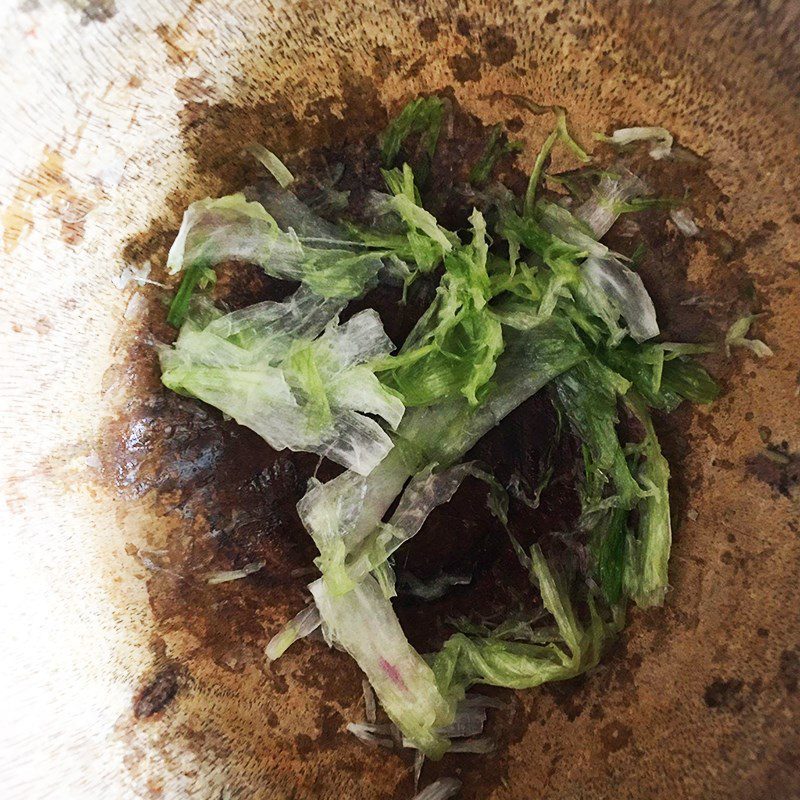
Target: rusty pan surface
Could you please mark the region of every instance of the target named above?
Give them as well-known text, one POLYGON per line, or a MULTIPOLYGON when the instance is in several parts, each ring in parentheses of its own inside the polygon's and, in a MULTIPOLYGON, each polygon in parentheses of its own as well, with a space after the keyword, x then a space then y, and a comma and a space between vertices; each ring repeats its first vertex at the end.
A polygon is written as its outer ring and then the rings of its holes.
POLYGON ((800 358, 800 7, 797 2, 346 2, 27 0, 5 10, 0 54, 2 259, 0 367, 4 663, 11 721, 1 733, 5 796, 24 798, 401 798, 413 795, 410 759, 366 748, 343 730, 362 716, 361 677, 352 661, 314 641, 269 667, 262 657, 265 641, 302 601, 302 553, 275 532, 246 533, 250 475, 240 474, 249 442, 201 420, 199 451, 174 450, 174 462, 150 460, 142 407, 154 380, 148 334, 163 313, 147 291, 114 283, 126 266, 148 263, 160 281, 167 249, 187 203, 241 185, 240 146, 254 139, 289 157, 379 129, 404 101, 421 92, 444 89, 485 123, 505 122, 535 152, 550 121, 528 115, 503 98, 510 93, 565 106, 582 138, 623 125, 665 125, 681 145, 683 177, 705 235, 689 241, 665 227, 647 269, 664 329, 674 338, 716 339, 739 314, 755 311, 774 358, 759 361, 743 353, 709 362, 725 393, 710 407, 681 410, 663 431, 674 474, 675 543, 666 607, 631 614, 628 628, 599 669, 575 682, 513 695, 492 725, 501 748, 491 756, 451 755, 424 775, 459 775, 465 798, 586 800, 604 798, 800 798, 800 358), (263 552, 263 537, 271 538, 261 576, 209 592, 183 571, 187 561, 208 567, 263 552), (213 471, 237 481, 235 539, 210 539, 207 500, 214 499, 213 471), (225 453, 205 478, 182 483, 194 454, 225 453))

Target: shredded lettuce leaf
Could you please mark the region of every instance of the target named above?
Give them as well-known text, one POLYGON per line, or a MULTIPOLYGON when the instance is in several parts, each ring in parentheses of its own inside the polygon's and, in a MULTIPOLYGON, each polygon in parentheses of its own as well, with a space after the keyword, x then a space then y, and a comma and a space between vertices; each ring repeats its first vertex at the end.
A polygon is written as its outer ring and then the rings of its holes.
POLYGON ((670 212, 670 218, 679 230, 686 236, 690 238, 696 236, 700 233, 700 229, 694 219, 689 209, 685 208, 673 208, 670 212))
POLYGON ((267 646, 265 652, 267 658, 271 661, 277 660, 295 641, 309 635, 319 627, 321 623, 320 615, 316 605, 312 603, 301 611, 292 619, 283 626, 280 631, 273 636, 267 646))
POLYGON ((282 188, 285 188, 295 181, 294 177, 290 171, 276 155, 271 151, 259 144, 252 144, 244 149, 258 160, 272 175, 282 188))
POLYGON ((615 498, 615 504, 630 509, 642 495, 642 490, 630 473, 623 447, 616 433, 618 397, 625 395, 630 387, 629 381, 606 367, 595 358, 590 358, 555 378, 554 383, 555 392, 567 418, 579 438, 583 442, 591 457, 586 465, 588 474, 588 492, 593 502, 599 501, 607 484, 615 498))
POLYGON ((642 399, 632 393, 626 397, 626 405, 644 427, 645 437, 641 444, 637 478, 647 492, 638 505, 639 522, 635 536, 628 536, 623 580, 626 591, 639 607, 662 605, 668 586, 668 566, 672 537, 668 491, 669 465, 662 453, 650 416, 642 399))
POLYGON ((445 698, 439 688, 433 671, 409 644, 389 600, 384 595, 374 578, 367 576, 348 593, 336 596, 330 593, 324 581, 318 580, 309 586, 321 616, 324 634, 329 643, 338 645, 353 657, 367 676, 385 712, 415 746, 431 758, 441 758, 448 746, 448 739, 437 730, 452 724, 455 717, 456 703, 445 698))
MULTIPOLYGON (((388 522, 378 524, 375 531, 360 543, 357 549, 347 558, 347 574, 353 582, 360 580, 365 574, 381 569, 397 550, 420 531, 430 513, 438 506, 449 502, 466 477, 471 476, 484 480, 495 494, 504 491, 494 478, 475 462, 466 462, 435 472, 430 465, 412 477, 404 489, 397 506, 388 522)), ((393 578, 383 587, 387 596, 396 596, 395 583, 393 578)))
POLYGON ((759 339, 748 338, 747 335, 752 323, 762 315, 756 314, 742 317, 731 325, 726 334, 725 339, 725 346, 726 354, 730 357, 732 347, 743 347, 750 350, 759 358, 768 357, 772 356, 773 352, 764 342, 759 339))
POLYGON ((460 458, 487 432, 496 426, 508 414, 559 375, 590 356, 567 319, 554 317, 537 327, 509 337, 485 396, 477 406, 473 406, 464 398, 451 400, 426 408, 410 409, 398 429, 399 434, 414 444, 423 455, 423 463, 451 464, 460 458))
POLYGON ((445 696, 461 698, 469 687, 477 683, 520 689, 535 687, 547 682, 573 678, 598 664, 604 643, 615 633, 613 626, 603 622, 593 602, 589 601, 590 620, 588 626, 580 623, 568 591, 562 579, 552 572, 537 544, 531 548, 531 578, 538 586, 544 606, 554 618, 558 632, 547 643, 541 644, 503 640, 499 638, 472 638, 460 633, 453 635, 439 652, 430 658, 438 686, 445 696))
POLYGON ((480 187, 487 183, 498 160, 507 154, 518 152, 522 149, 522 143, 518 141, 511 141, 503 143, 503 128, 498 124, 492 127, 486 146, 479 160, 474 165, 470 171, 468 179, 473 186, 480 187))
POLYGON ((356 585, 346 564, 346 559, 381 523, 383 517, 408 480, 425 462, 418 450, 401 437, 396 436, 396 446, 366 477, 350 470, 325 483, 312 478, 307 492, 299 502, 297 508, 301 521, 311 536, 320 553, 316 562, 330 590, 337 594, 346 593, 356 585))
POLYGON ((685 355, 713 351, 715 347, 706 345, 664 344, 640 344, 624 341, 614 348, 605 348, 598 351, 598 357, 613 370, 627 378, 650 406, 668 412, 672 411, 684 400, 700 403, 709 403, 719 395, 719 387, 702 366, 689 359, 685 355))
POLYGON ((390 124, 383 135, 381 145, 381 156, 384 167, 389 168, 393 166, 403 144, 408 137, 414 134, 420 134, 419 149, 419 161, 417 165, 417 175, 422 183, 426 182, 436 149, 445 109, 443 100, 435 96, 424 98, 418 98, 408 103, 390 124))
POLYGON ((186 271, 179 287, 170 305, 167 317, 167 322, 174 327, 181 327, 187 315, 194 291, 198 288, 204 289, 215 284, 217 277, 215 272, 205 259, 201 258, 191 264, 186 271))
POLYGON ((596 563, 595 568, 596 577, 606 600, 612 606, 618 604, 622 599, 623 593, 626 556, 626 549, 628 542, 628 524, 629 510, 618 506, 602 512, 599 522, 593 530, 591 545, 596 563))
POLYGON ((473 228, 472 243, 451 250, 445 257, 445 272, 435 302, 413 329, 397 357, 392 357, 375 367, 382 375, 384 382, 398 392, 407 406, 425 406, 462 394, 475 406, 478 402, 479 394, 493 375, 497 359, 504 348, 501 322, 493 316, 487 305, 491 295, 491 286, 487 268, 486 224, 482 215, 476 209, 470 218, 473 228))
POLYGON ((382 265, 379 255, 343 238, 335 239, 301 238, 293 228, 282 230, 260 202, 247 200, 242 193, 221 198, 201 200, 191 204, 185 213, 181 227, 168 255, 167 267, 172 274, 187 268, 187 277, 195 274, 198 264, 210 268, 227 261, 237 261, 259 265, 267 274, 280 279, 301 281, 322 297, 359 297, 374 280, 382 265))
POLYGON ((611 330, 615 317, 622 316, 626 321, 631 337, 639 343, 658 335, 659 329, 653 303, 640 277, 616 257, 609 256, 604 258, 589 257, 582 265, 581 270, 585 288, 587 305, 607 322, 611 330))
POLYGON ((351 225, 349 229, 353 236, 369 247, 376 248, 409 265, 407 281, 411 281, 419 274, 430 273, 440 265, 444 257, 460 244, 458 237, 438 224, 436 218, 421 206, 419 193, 411 167, 406 162, 401 169, 396 168, 382 171, 391 195, 373 192, 371 199, 373 213, 382 220, 382 227, 367 228, 351 225))
POLYGON ((392 441, 382 427, 364 414, 375 414, 396 427, 405 411, 402 402, 379 382, 365 362, 393 349, 376 312, 367 309, 340 326, 336 317, 342 306, 341 301, 327 300, 300 288, 287 302, 267 302, 227 314, 205 305, 197 315, 188 317, 173 347, 162 346, 159 351, 163 383, 174 391, 201 399, 258 433, 274 448, 317 452, 361 474, 368 474, 392 448, 392 441))
MULTIPOLYGON (((632 336, 639 342, 652 337, 659 332, 652 301, 639 276, 622 263, 620 259, 603 245, 592 240, 588 227, 573 218, 566 209, 557 210, 552 204, 544 204, 539 212, 525 219, 508 212, 502 219, 501 228, 503 235, 520 243, 540 256, 551 273, 535 277, 538 293, 528 280, 530 299, 539 301, 536 307, 527 302, 529 324, 537 324, 548 317, 559 303, 564 306, 564 311, 594 339, 599 338, 598 329, 591 321, 593 317, 603 322, 609 343, 616 346, 629 331, 618 324, 620 316, 625 318, 632 336), (574 301, 565 304, 561 298, 574 301)), ((503 317, 510 324, 523 325, 525 317, 516 300, 515 317, 503 317)), ((508 314, 507 303, 503 310, 508 314)))
MULTIPOLYGON (((574 281, 572 293, 585 310, 603 320, 610 334, 610 343, 616 346, 628 332, 638 343, 653 337, 659 333, 654 305, 640 277, 624 264, 622 258, 596 240, 612 225, 618 214, 613 208, 614 199, 609 199, 610 207, 594 197, 577 209, 575 217, 566 209, 544 201, 537 204, 536 217, 543 229, 567 244, 579 249, 582 253, 565 253, 559 255, 579 259, 584 255, 588 256, 580 265, 580 280, 574 281), (620 317, 624 318, 628 326, 627 330, 617 325, 620 317)), ((622 184, 623 179, 615 179, 612 186, 606 187, 607 196, 625 197, 633 184, 633 179, 622 184)), ((550 250, 544 249, 542 255, 546 258, 550 250)))
MULTIPOLYGON (((447 751, 491 752, 496 742, 484 732, 486 705, 464 694, 475 683, 523 689, 573 677, 595 666, 607 641, 620 629, 627 601, 646 607, 663 603, 667 590, 671 532, 667 466, 649 410, 671 411, 684 400, 711 402, 720 388, 691 357, 714 350, 713 345, 649 342, 659 332, 654 305, 631 258, 612 251, 601 241, 622 214, 664 205, 687 236, 697 231, 675 201, 651 197, 643 181, 619 165, 608 171, 584 168, 551 177, 575 194, 555 204, 539 191, 552 150, 560 141, 584 164, 590 157, 568 130, 565 110, 511 97, 535 113, 553 110, 557 121, 536 159, 523 197, 490 178, 498 157, 517 148, 496 125, 466 185, 452 187, 475 203, 467 230, 449 231, 426 207, 430 175, 447 103, 433 96, 410 102, 379 139, 386 191, 359 192, 358 224, 346 219, 348 193, 335 189, 344 168, 333 164, 319 194, 305 202, 287 188, 295 179, 277 155, 256 144, 248 149, 275 177, 243 193, 195 202, 188 208, 167 259, 168 270, 184 275, 167 317, 180 330, 175 345, 158 347, 164 385, 206 402, 261 435, 272 447, 314 452, 346 467, 344 472, 324 483, 313 477, 296 510, 317 548, 320 577, 309 586, 314 602, 275 633, 265 653, 273 661, 297 640, 321 627, 327 642, 348 652, 363 670, 390 722, 378 721, 373 690, 365 691, 367 723, 351 723, 347 729, 370 745, 417 748, 416 768, 447 751), (397 556, 440 504, 447 503, 470 474, 487 482, 490 508, 506 527, 513 550, 543 599, 541 613, 514 612, 505 620, 460 620, 441 650, 424 658, 409 644, 391 604, 397 586, 431 599, 472 576, 443 574, 426 584, 405 573, 397 556), (542 458, 542 482, 535 488, 515 476, 503 487, 485 466, 463 460, 471 447, 523 402, 544 388, 582 448, 581 515, 572 532, 570 571, 552 570, 537 544, 526 552, 509 529, 509 494, 534 508, 553 470, 542 458), (438 283, 435 295, 397 352, 372 308, 339 322, 347 304, 383 280, 408 288, 414 280, 438 283), (257 265, 272 277, 301 283, 291 298, 226 313, 196 291, 213 288, 217 268, 226 261, 257 265)), ((664 128, 629 128, 596 138, 618 145, 647 140, 654 159, 668 156, 674 140, 664 128)), ((762 341, 746 337, 755 315, 733 323, 724 347, 747 347, 760 357, 772 353, 762 341)), ((419 796, 449 798, 458 783, 443 778, 419 796)), ((230 581, 251 571, 250 566, 219 577, 230 581)))
MULTIPOLYGON (((411 477, 433 463, 445 468, 457 462, 479 439, 519 405, 561 373, 589 356, 568 321, 556 317, 542 326, 513 336, 498 363, 498 367, 488 392, 476 407, 463 397, 428 407, 409 409, 398 427, 394 440, 395 446, 385 459, 366 477, 348 471, 325 484, 312 479, 307 493, 298 504, 298 513, 320 552, 317 563, 330 590, 337 594, 351 590, 364 571, 364 566, 385 562, 386 545, 394 541, 392 528, 386 530, 382 524, 383 516, 411 477)), ((416 533, 424 521, 415 517, 416 533)), ((404 522, 403 528, 406 532, 412 528, 404 522)))
POLYGON ((551 106, 556 116, 556 124, 554 129, 545 141, 536 158, 529 180, 524 200, 524 212, 526 217, 532 214, 535 204, 537 190, 545 164, 553 148, 557 142, 563 143, 583 164, 590 160, 589 156, 568 131, 565 109, 559 106, 551 106))
POLYGON ((593 136, 596 140, 619 146, 624 146, 631 143, 641 141, 653 142, 648 154, 655 160, 659 160, 670 155, 673 143, 673 137, 669 131, 662 127, 652 127, 634 127, 615 130, 611 136, 597 133, 593 136))
POLYGON ((600 239, 610 230, 620 213, 626 209, 626 204, 631 198, 647 193, 647 188, 642 180, 626 169, 618 168, 614 173, 607 172, 603 174, 598 185, 589 199, 576 208, 575 216, 589 227, 595 239, 600 239))
POLYGON ((217 585, 242 579, 261 570, 265 565, 265 561, 262 560, 249 563, 238 569, 218 571, 209 573, 205 576, 207 583, 211 585, 217 585))

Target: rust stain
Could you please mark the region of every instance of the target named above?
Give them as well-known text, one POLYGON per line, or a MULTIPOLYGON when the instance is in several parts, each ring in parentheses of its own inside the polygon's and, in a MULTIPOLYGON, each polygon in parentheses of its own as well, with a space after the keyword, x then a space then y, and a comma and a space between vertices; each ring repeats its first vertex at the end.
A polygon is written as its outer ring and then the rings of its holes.
POLYGON ((183 38, 185 34, 184 24, 184 20, 180 20, 175 26, 171 27, 165 24, 159 24, 155 29, 156 33, 165 45, 167 53, 167 58, 170 63, 177 65, 181 65, 193 59, 196 54, 195 50, 189 48, 183 38))
POLYGON ((740 679, 735 678, 726 680, 717 678, 706 687, 704 694, 704 702, 709 708, 739 711, 743 708, 745 701, 741 694, 745 683, 740 679))
POLYGON ((613 753, 619 751, 631 745, 633 738, 633 734, 630 727, 614 720, 601 728, 599 731, 601 741, 607 753, 613 753))
POLYGON ((512 60, 517 52, 517 44, 515 40, 505 32, 504 28, 497 26, 490 26, 485 31, 483 37, 483 44, 486 56, 486 60, 493 66, 500 66, 512 60))
POLYGON ((428 17, 419 21, 417 28, 423 39, 428 42, 432 42, 436 40, 439 34, 439 25, 435 19, 428 17))
POLYGON ((180 689, 181 677, 181 671, 177 664, 170 663, 158 671, 140 690, 135 697, 133 707, 133 714, 138 720, 153 716, 164 709, 174 698, 180 689))
POLYGON ((768 444, 764 450, 750 457, 746 463, 747 472, 785 497, 791 499, 797 495, 797 490, 800 485, 800 454, 790 451, 786 441, 779 444, 768 444))
POLYGON ((455 79, 459 83, 466 83, 479 80, 481 76, 481 57, 476 53, 468 50, 462 53, 452 56, 447 60, 455 79))
POLYGON ((47 146, 44 151, 44 156, 40 165, 25 176, 20 182, 10 202, 2 213, 3 241, 5 252, 9 254, 14 251, 20 240, 34 228, 33 204, 38 200, 48 200, 48 214, 61 222, 60 236, 67 245, 76 246, 83 240, 85 233, 85 218, 95 205, 92 200, 76 192, 64 170, 64 158, 59 152, 47 146))

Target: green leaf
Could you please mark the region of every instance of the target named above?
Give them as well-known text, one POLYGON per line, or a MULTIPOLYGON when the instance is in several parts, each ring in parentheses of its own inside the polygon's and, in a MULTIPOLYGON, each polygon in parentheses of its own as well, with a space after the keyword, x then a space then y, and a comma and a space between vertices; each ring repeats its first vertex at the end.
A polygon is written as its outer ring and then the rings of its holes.
POLYGON ((407 406, 425 406, 462 393, 473 406, 478 403, 480 393, 494 372, 496 361, 503 349, 502 324, 493 315, 487 304, 491 294, 491 283, 487 269, 486 225, 482 215, 475 210, 470 218, 473 225, 472 244, 452 247, 445 257, 445 273, 433 304, 418 322, 396 359, 391 358, 378 365, 383 381, 402 396, 407 406))
POLYGON ((773 355, 772 351, 762 340, 747 338, 747 334, 753 322, 761 316, 761 314, 755 314, 742 317, 731 325, 725 336, 725 344, 726 354, 730 357, 732 347, 743 347, 752 351, 758 358, 769 357, 773 355))
POLYGON ((421 206, 413 172, 407 163, 401 169, 381 170, 392 196, 385 198, 384 213, 395 214, 399 227, 406 227, 406 233, 369 229, 351 225, 348 230, 365 245, 387 251, 380 256, 389 255, 417 268, 413 271, 409 270, 407 282, 411 282, 420 273, 429 273, 440 265, 444 256, 459 245, 458 236, 438 225, 436 218, 421 206))
POLYGON ((460 458, 488 431, 497 425, 507 414, 558 376, 588 358, 588 354, 569 321, 559 316, 555 316, 531 330, 509 332, 502 355, 498 358, 496 370, 477 406, 473 406, 466 398, 453 398, 430 407, 410 409, 398 430, 399 434, 412 443, 424 454, 423 463, 450 464, 460 458))
POLYGON ((592 547, 596 564, 595 568, 598 582, 609 605, 615 605, 621 600, 626 559, 628 509, 617 507, 607 512, 593 533, 592 547))
POLYGON ((719 387, 702 366, 687 358, 682 354, 708 352, 709 345, 665 344, 636 344, 630 341, 624 341, 614 348, 603 348, 598 351, 598 357, 608 366, 629 380, 650 406, 666 411, 672 411, 685 399, 695 402, 709 403, 719 395, 719 387))
MULTIPOLYGON (((167 263, 170 272, 175 273, 185 268, 191 272, 184 282, 174 317, 178 321, 187 308, 188 298, 199 280, 197 263, 206 269, 231 260, 259 265, 270 276, 282 279, 301 281, 323 297, 358 297, 374 281, 381 266, 381 253, 366 251, 362 243, 340 239, 325 237, 301 237, 291 228, 283 232, 261 203, 247 201, 242 193, 215 199, 208 198, 191 204, 186 212, 179 232, 170 250, 167 263)), ((282 192, 292 219, 292 213, 302 214, 304 227, 315 228, 316 216, 288 192, 282 192)), ((328 233, 331 226, 320 221, 321 232, 328 233)))
MULTIPOLYGON (((661 394, 667 396, 672 395, 692 402, 703 403, 710 403, 718 397, 721 391, 720 387, 702 366, 691 360, 685 359, 665 361, 661 384, 661 394)), ((666 410, 671 410, 671 404, 665 403, 662 407, 666 410)))
POLYGON ((663 455, 649 414, 643 400, 633 392, 626 397, 626 405, 645 428, 645 437, 641 445, 637 479, 647 489, 647 493, 640 501, 637 509, 639 520, 636 535, 628 538, 624 579, 625 592, 640 606, 647 607, 662 604, 668 587, 668 567, 672 536, 668 493, 669 465, 663 455))
POLYGON ((631 475, 622 446, 616 433, 618 397, 624 395, 630 387, 630 382, 622 376, 606 367, 595 358, 590 358, 557 377, 554 382, 556 395, 577 436, 588 449, 592 459, 586 465, 588 474, 587 490, 592 503, 599 502, 607 485, 616 499, 616 505, 630 509, 642 495, 642 490, 631 475))
MULTIPOLYGON (((506 349, 498 360, 497 369, 484 397, 475 407, 462 395, 429 407, 412 408, 407 411, 393 438, 394 447, 368 476, 347 472, 324 484, 314 481, 298 505, 299 516, 321 553, 317 562, 331 591, 337 594, 351 590, 355 584, 353 564, 360 549, 372 550, 372 544, 365 544, 371 535, 385 550, 394 535, 393 529, 381 526, 384 515, 410 478, 428 465, 437 464, 443 469, 456 462, 504 417, 558 375, 589 356, 567 320, 554 318, 536 329, 511 335, 506 349)), ((370 556, 367 561, 371 566, 380 562, 370 556)))
POLYGON ((518 141, 503 142, 503 127, 498 123, 491 129, 488 141, 480 158, 473 166, 469 173, 468 180, 473 186, 479 187, 485 184, 489 179, 497 161, 505 155, 510 153, 519 152, 522 148, 522 143, 518 141))
POLYGON ((162 346, 159 351, 164 385, 176 391, 204 400, 260 435, 273 447, 319 453, 360 473, 368 474, 393 446, 390 437, 370 415, 377 415, 396 428, 405 410, 401 400, 380 383, 365 363, 389 352, 394 346, 385 334, 379 316, 372 310, 362 311, 340 326, 335 317, 344 303, 319 297, 303 287, 283 303, 266 302, 227 314, 201 307, 198 316, 189 315, 173 347, 162 346))
POLYGON ((644 141, 653 142, 648 155, 657 160, 670 155, 673 142, 673 137, 668 130, 662 127, 631 127, 633 128, 616 129, 610 137, 600 133, 593 134, 596 140, 619 146, 624 146, 633 142, 644 141))
POLYGON ((244 149, 256 158, 272 175, 281 187, 285 188, 295 181, 294 176, 278 157, 271 151, 259 144, 252 144, 244 149))
POLYGON ((552 109, 556 116, 556 125, 554 129, 545 141, 536 158, 529 180, 524 201, 524 217, 532 216, 535 204, 536 193, 544 166, 555 144, 560 141, 573 152, 576 157, 583 163, 589 162, 590 158, 583 148, 577 143, 567 128, 566 111, 561 107, 553 105, 552 109))
POLYGON ((403 144, 408 137, 415 134, 420 134, 420 147, 423 157, 417 167, 417 176, 423 184, 427 179, 436 149, 444 113, 444 102, 438 97, 432 96, 425 98, 418 98, 409 102, 389 125, 381 138, 381 156, 384 167, 388 168, 393 166, 403 144))
POLYGON ((337 596, 330 593, 324 581, 318 580, 309 586, 320 613, 326 638, 348 652, 367 676, 385 712, 415 746, 431 758, 441 758, 450 742, 437 730, 451 724, 455 715, 455 703, 444 697, 437 685, 435 674, 408 642, 390 602, 372 576, 367 576, 350 592, 337 596))
POLYGON ((216 274, 206 261, 201 259, 193 263, 185 272, 179 288, 170 305, 167 317, 167 322, 178 329, 183 323, 188 312, 193 293, 198 286, 202 287, 203 283, 212 284, 216 282, 216 274))
POLYGON ((538 546, 534 545, 531 550, 531 578, 538 585, 544 607, 554 618, 559 633, 544 644, 510 641, 496 637, 472 638, 460 633, 450 637, 440 652, 429 658, 439 687, 445 697, 461 698, 469 687, 476 683, 520 689, 536 687, 547 682, 570 679, 595 666, 599 660, 604 644, 615 632, 614 626, 604 624, 590 599, 590 622, 586 627, 580 623, 568 591, 559 577, 551 571, 538 546))

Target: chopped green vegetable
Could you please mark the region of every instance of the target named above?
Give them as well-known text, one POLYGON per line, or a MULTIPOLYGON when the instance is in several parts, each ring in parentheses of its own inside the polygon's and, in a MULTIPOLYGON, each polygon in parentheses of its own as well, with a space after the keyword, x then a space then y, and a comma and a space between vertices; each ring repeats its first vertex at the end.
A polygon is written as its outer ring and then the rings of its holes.
POLYGON ((280 657, 295 641, 308 635, 318 628, 321 623, 319 611, 315 604, 311 604, 302 610, 277 633, 271 639, 267 646, 265 653, 269 660, 273 661, 280 657))
POLYGON ((772 350, 762 341, 758 339, 747 338, 747 334, 753 322, 761 315, 757 314, 742 317, 731 325, 726 334, 725 339, 725 343, 726 355, 731 356, 731 347, 743 347, 752 351, 758 358, 769 357, 773 355, 772 350))
POLYGON ((627 380, 592 358, 581 363, 555 378, 554 385, 558 399, 570 423, 580 439, 590 451, 591 459, 587 466, 588 474, 588 492, 593 502, 599 502, 607 482, 616 502, 621 508, 631 508, 642 495, 642 490, 631 475, 622 446, 616 433, 618 397, 625 394, 631 385, 627 380))
POLYGON ((595 239, 599 239, 608 232, 621 213, 644 209, 659 201, 643 198, 637 198, 637 195, 646 193, 646 187, 640 179, 627 170, 620 170, 615 173, 603 173, 597 186, 590 197, 576 209, 576 217, 587 225, 595 239))
MULTIPOLYGON (((248 202, 242 193, 215 199, 208 199, 194 202, 186 212, 178 235, 169 252, 167 267, 173 273, 192 268, 198 263, 207 268, 229 261, 258 264, 269 275, 281 279, 302 281, 320 296, 351 298, 362 294, 381 268, 380 254, 366 250, 359 243, 347 241, 344 237, 334 240, 300 236, 290 227, 284 232, 260 202, 248 202)), ((303 213, 313 214, 307 207, 303 213)))
MULTIPOLYGON (((438 471, 433 471, 430 465, 412 477, 401 495, 398 505, 387 523, 378 523, 374 532, 360 543, 353 553, 348 555, 346 567, 349 579, 353 584, 369 573, 384 568, 389 558, 404 544, 420 531, 428 516, 437 506, 448 503, 466 477, 473 476, 485 481, 490 486, 492 507, 496 509, 499 517, 504 520, 507 503, 504 490, 494 477, 473 462, 467 462, 438 471)), ((389 579, 385 588, 389 590, 387 596, 394 596, 394 579, 389 579)))
POLYGON ((321 579, 309 586, 321 616, 324 633, 329 641, 343 648, 354 658, 366 675, 387 715, 413 744, 431 758, 440 758, 450 742, 436 730, 451 724, 455 715, 455 702, 448 700, 440 691, 433 671, 407 641, 389 600, 384 595, 374 578, 367 576, 348 593, 336 596, 331 594, 321 579))
POLYGON ((566 115, 566 110, 558 106, 553 106, 552 109, 556 116, 556 126, 543 145, 538 154, 530 176, 524 202, 525 215, 528 216, 533 213, 537 190, 540 180, 542 171, 549 156, 556 143, 560 141, 571 150, 578 159, 586 164, 591 158, 580 145, 574 139, 567 128, 566 115))
POLYGON ((456 462, 486 433, 515 408, 561 373, 589 356, 567 320, 554 319, 539 327, 513 336, 501 358, 489 391, 477 407, 462 397, 429 407, 408 410, 397 431, 394 450, 366 477, 347 472, 324 484, 314 481, 298 505, 299 515, 321 553, 317 563, 332 592, 339 593, 349 591, 364 568, 354 569, 353 564, 367 537, 374 533, 382 546, 392 539, 383 532, 382 518, 409 478, 432 463, 447 467, 456 462))
POLYGON ((624 341, 614 348, 604 348, 598 352, 599 358, 608 366, 629 380, 650 406, 666 411, 672 411, 685 399, 700 403, 712 402, 720 394, 718 385, 699 364, 686 358, 687 354, 708 352, 715 348, 704 345, 643 344, 637 345, 629 341, 624 341))
POLYGON ((398 391, 407 406, 430 405, 461 393, 475 406, 481 389, 492 377, 497 359, 503 349, 502 327, 487 305, 491 295, 491 286, 487 268, 486 226, 482 215, 476 209, 470 218, 473 228, 472 244, 452 248, 445 257, 445 271, 436 300, 411 333, 396 359, 390 359, 378 366, 385 383, 398 391))
POLYGON ((378 415, 396 427, 405 412, 401 400, 380 384, 372 371, 363 363, 392 349, 376 313, 368 309, 339 326, 335 317, 342 305, 301 289, 284 303, 267 302, 225 315, 204 305, 196 316, 189 315, 173 347, 162 346, 159 352, 163 384, 176 391, 205 401, 261 435, 275 449, 287 448, 319 453, 366 475, 392 448, 392 441, 379 424, 364 414, 378 415))
POLYGON ((636 535, 628 538, 624 578, 625 589, 637 605, 645 607, 662 604, 668 587, 668 565, 672 536, 668 492, 669 466, 663 455, 649 414, 642 399, 631 392, 626 399, 626 405, 644 427, 645 437, 640 447, 640 455, 637 478, 647 492, 638 505, 639 522, 636 535))
POLYGON ((196 288, 205 288, 216 283, 216 274, 204 259, 198 259, 186 271, 177 292, 170 305, 167 317, 168 324, 179 328, 183 323, 188 312, 192 296, 196 288))
POLYGON ((599 660, 603 646, 613 633, 613 627, 603 622, 593 604, 589 601, 590 623, 585 626, 578 622, 577 615, 568 591, 562 581, 552 573, 538 546, 534 545, 531 550, 531 578, 538 586, 544 607, 552 614, 559 633, 544 644, 510 641, 497 638, 471 638, 462 634, 454 634, 431 660, 437 683, 444 696, 460 698, 469 687, 477 683, 520 689, 536 687, 546 682, 570 679, 595 666, 599 660))
POLYGON ((522 149, 522 143, 518 141, 503 142, 503 130, 500 124, 493 126, 483 153, 471 170, 468 179, 471 184, 478 187, 484 185, 489 179, 498 160, 507 154, 517 152, 522 149))
POLYGON ((413 134, 419 134, 421 157, 417 167, 417 175, 422 184, 426 182, 435 153, 444 114, 444 103, 439 97, 433 96, 425 98, 418 98, 408 103, 387 128, 382 138, 381 151, 383 166, 387 168, 394 166, 395 161, 405 140, 413 134))
POLYGON ((588 358, 588 353, 578 338, 570 322, 560 317, 554 317, 542 325, 509 336, 486 394, 477 406, 473 406, 465 398, 449 400, 429 407, 409 410, 397 432, 424 454, 424 463, 450 464, 460 458, 483 436, 519 405, 570 368, 588 358))
POLYGON ((627 528, 628 510, 618 506, 605 513, 600 524, 594 529, 592 544, 596 561, 596 574, 606 600, 612 607, 621 601, 623 589, 627 540, 628 540, 627 528))
POLYGON ((428 273, 434 270, 459 242, 458 237, 440 226, 434 216, 419 205, 419 193, 414 180, 414 174, 409 164, 404 164, 402 169, 383 170, 383 176, 392 195, 383 195, 381 213, 396 215, 400 228, 405 228, 405 233, 366 229, 356 226, 350 226, 352 234, 367 246, 380 249, 400 260, 413 263, 417 270, 407 272, 411 281, 419 273, 428 273))
POLYGON ((674 141, 669 131, 662 127, 633 127, 615 130, 610 137, 599 133, 595 133, 594 139, 618 146, 624 146, 631 143, 641 141, 653 141, 649 154, 654 160, 659 160, 669 155, 674 141))
POLYGON ((439 226, 434 216, 419 205, 419 198, 418 191, 415 185, 413 172, 409 164, 404 164, 401 171, 396 169, 384 172, 384 176, 388 185, 394 196, 389 202, 408 226, 410 231, 427 236, 440 247, 442 255, 449 253, 458 242, 455 236, 439 226))
POLYGON ((271 151, 259 144, 253 144, 244 149, 255 157, 273 176, 282 188, 285 188, 294 182, 294 176, 278 157, 271 151))

